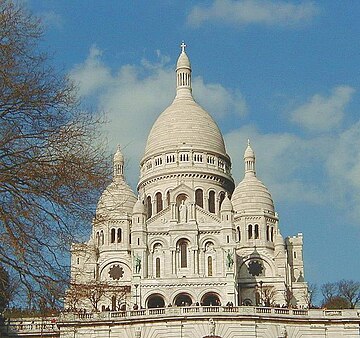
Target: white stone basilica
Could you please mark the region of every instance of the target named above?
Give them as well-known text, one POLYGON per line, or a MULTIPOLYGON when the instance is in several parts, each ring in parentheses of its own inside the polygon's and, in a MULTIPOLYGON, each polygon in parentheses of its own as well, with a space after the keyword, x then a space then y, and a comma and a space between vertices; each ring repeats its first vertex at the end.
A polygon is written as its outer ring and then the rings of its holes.
MULTIPOLYGON (((91 285, 106 285, 106 291, 97 304, 99 310, 109 310, 189 306, 248 305, 282 305, 302 307, 307 305, 307 284, 304 280, 303 249, 302 234, 284 239, 279 228, 279 221, 271 195, 266 187, 256 176, 254 152, 248 142, 244 155, 244 179, 235 187, 231 172, 231 160, 227 153, 222 135, 215 121, 193 98, 191 83, 191 65, 183 43, 176 67, 176 95, 174 101, 159 115, 148 136, 145 152, 140 164, 141 169, 137 197, 125 181, 124 174, 124 158, 119 148, 115 154, 113 180, 103 193, 99 201, 92 227, 92 234, 89 242, 72 245, 71 271, 72 287, 91 285)), ((86 298, 79 300, 78 307, 93 311, 92 303, 86 298)), ((72 307, 68 298, 64 307, 72 307)))

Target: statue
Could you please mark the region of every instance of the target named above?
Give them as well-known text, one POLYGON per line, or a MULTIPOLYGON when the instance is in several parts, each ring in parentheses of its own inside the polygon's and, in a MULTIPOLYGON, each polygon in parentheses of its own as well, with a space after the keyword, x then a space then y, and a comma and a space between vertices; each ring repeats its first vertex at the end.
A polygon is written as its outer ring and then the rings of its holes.
POLYGON ((215 326, 216 326, 214 321, 211 317, 209 320, 209 334, 210 336, 214 336, 215 334, 215 326))
POLYGON ((140 273, 141 269, 141 259, 139 255, 137 254, 135 257, 135 273, 140 273))
POLYGON ((233 254, 230 250, 230 248, 227 252, 226 262, 228 270, 230 270, 233 266, 234 263, 233 254))
POLYGON ((179 207, 179 220, 181 223, 185 223, 187 220, 187 206, 184 201, 183 199, 179 207))

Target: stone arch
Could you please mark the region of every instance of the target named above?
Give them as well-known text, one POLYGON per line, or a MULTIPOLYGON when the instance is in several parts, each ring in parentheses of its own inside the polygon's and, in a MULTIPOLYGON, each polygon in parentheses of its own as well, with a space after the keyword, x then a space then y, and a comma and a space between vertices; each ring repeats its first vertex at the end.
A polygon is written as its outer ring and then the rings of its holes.
POLYGON ((146 306, 149 308, 161 308, 165 307, 165 300, 164 296, 159 293, 154 293, 147 297, 146 302, 146 306))
POLYGON ((271 277, 275 276, 275 268, 274 263, 272 259, 266 256, 262 255, 263 256, 254 256, 247 259, 241 262, 240 266, 238 268, 240 278, 244 278, 245 276, 249 276, 248 267, 247 269, 248 263, 249 261, 253 260, 257 260, 262 262, 264 268, 262 274, 259 276, 254 276, 254 278, 267 277, 271 277))
POLYGON ((156 191, 155 197, 155 201, 156 213, 159 213, 162 209, 163 211, 163 197, 161 192, 159 190, 157 193, 156 191))
POLYGON ((178 196, 182 194, 186 195, 187 196, 187 200, 189 203, 193 203, 195 202, 194 197, 194 190, 189 187, 183 183, 177 187, 171 190, 170 191, 170 198, 171 202, 177 202, 178 196))
POLYGON ((193 301, 193 300, 192 296, 188 293, 184 292, 181 292, 174 297, 174 301, 173 302, 175 306, 188 306, 192 305, 193 301))
POLYGON ((182 238, 177 241, 176 248, 178 249, 179 255, 179 264, 180 268, 188 268, 189 266, 189 252, 188 254, 190 243, 187 239, 183 238, 182 238))
POLYGON ((215 214, 216 212, 216 194, 215 190, 211 189, 208 192, 207 197, 208 195, 208 211, 215 214))
POLYGON ((195 191, 195 204, 200 207, 203 208, 204 208, 204 192, 202 188, 196 188, 195 191))
POLYGON ((119 279, 122 281, 129 281, 131 277, 131 268, 128 263, 123 261, 118 260, 114 260, 108 259, 110 260, 105 261, 99 270, 100 278, 103 281, 111 280, 108 269, 109 269, 113 266, 117 265, 121 268, 123 269, 123 276, 119 279))
POLYGON ((201 240, 199 244, 200 247, 205 250, 206 243, 210 241, 214 243, 214 247, 219 247, 219 243, 217 238, 215 236, 211 235, 208 235, 201 239, 201 240))
POLYGON ((201 305, 204 306, 221 306, 221 300, 220 296, 217 292, 212 291, 205 293, 201 298, 201 305))
POLYGON ((153 250, 155 245, 157 244, 161 244, 164 249, 168 249, 168 244, 163 238, 159 237, 157 237, 153 238, 149 243, 149 246, 150 250, 154 251, 153 250))

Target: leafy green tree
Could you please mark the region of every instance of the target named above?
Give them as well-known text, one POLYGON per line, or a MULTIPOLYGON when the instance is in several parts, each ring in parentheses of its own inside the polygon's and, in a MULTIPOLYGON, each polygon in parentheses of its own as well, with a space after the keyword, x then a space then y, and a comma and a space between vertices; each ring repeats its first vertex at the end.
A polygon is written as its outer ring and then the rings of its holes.
POLYGON ((21 5, 12 0, 0 0, 0 239, 0 262, 11 275, 17 275, 24 293, 34 295, 39 294, 50 285, 61 283, 67 279, 68 267, 63 264, 71 242, 83 233, 84 225, 90 221, 100 192, 109 176, 105 144, 100 139, 103 117, 86 112, 81 107, 76 96, 76 90, 66 77, 59 74, 51 67, 47 55, 41 52, 39 45, 43 32, 40 22, 21 5))

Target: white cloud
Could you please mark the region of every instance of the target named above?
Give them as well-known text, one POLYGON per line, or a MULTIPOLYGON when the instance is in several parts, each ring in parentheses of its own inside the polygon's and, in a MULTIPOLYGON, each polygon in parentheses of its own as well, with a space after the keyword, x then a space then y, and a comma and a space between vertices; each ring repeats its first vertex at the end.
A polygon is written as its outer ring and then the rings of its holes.
MULTIPOLYGON (((110 146, 115 149, 116 144, 120 143, 128 160, 127 176, 134 187, 137 182, 138 178, 138 166, 144 151, 146 140, 152 125, 157 117, 172 101, 175 95, 175 73, 172 65, 168 65, 170 59, 157 51, 159 62, 155 64, 143 59, 140 65, 124 65, 115 74, 101 61, 102 52, 96 46, 92 46, 88 57, 83 63, 76 66, 70 73, 72 79, 79 84, 79 92, 86 99, 96 99, 99 109, 107 113, 109 123, 106 128, 110 146)), ((205 103, 204 107, 217 119, 233 114, 239 116, 245 115, 246 105, 240 92, 227 89, 219 84, 206 84, 200 76, 193 79, 193 89, 195 98, 200 104, 205 103)))
POLYGON ((332 90, 332 95, 328 97, 324 97, 318 94, 314 95, 308 102, 291 112, 291 120, 303 127, 311 131, 329 131, 340 126, 344 116, 346 107, 355 91, 352 87, 346 86, 338 86, 332 90))
POLYGON ((313 2, 305 1, 295 4, 288 1, 262 0, 215 0, 209 7, 201 6, 195 6, 191 11, 188 17, 188 23, 193 26, 199 26, 207 21, 215 21, 228 23, 238 25, 261 24, 272 25, 285 25, 290 26, 303 24, 313 18, 319 11, 317 7, 313 2))
POLYGON ((94 45, 90 49, 89 55, 85 62, 76 66, 69 74, 72 80, 77 84, 79 91, 79 96, 86 96, 91 94, 95 91, 105 86, 109 86, 112 81, 109 69, 101 62, 102 51, 94 45))
POLYGON ((293 202, 301 201, 316 204, 323 203, 325 199, 319 182, 308 181, 305 177, 311 177, 313 172, 313 168, 320 165, 324 160, 324 155, 330 146, 329 140, 321 139, 305 140, 295 135, 287 133, 274 133, 268 134, 259 132, 255 126, 243 126, 242 128, 225 135, 226 144, 233 163, 233 175, 237 183, 243 178, 244 172, 243 156, 246 146, 248 137, 256 156, 256 168, 258 177, 269 189, 272 194, 274 201, 278 202, 282 201, 293 202))

